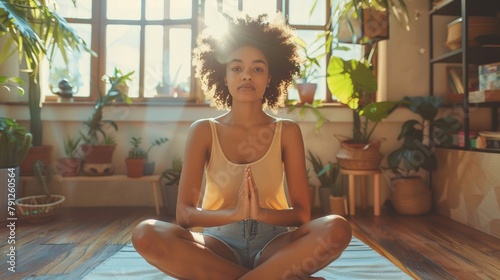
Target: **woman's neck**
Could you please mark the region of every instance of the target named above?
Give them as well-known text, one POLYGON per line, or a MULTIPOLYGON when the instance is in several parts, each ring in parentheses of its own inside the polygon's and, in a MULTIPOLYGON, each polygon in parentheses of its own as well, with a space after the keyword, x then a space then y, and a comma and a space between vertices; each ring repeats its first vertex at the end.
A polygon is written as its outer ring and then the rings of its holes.
POLYGON ((234 107, 230 110, 227 114, 223 116, 223 122, 227 124, 239 125, 243 126, 248 127, 265 124, 269 123, 271 117, 262 110, 262 106, 258 107, 252 106, 238 106, 234 107))

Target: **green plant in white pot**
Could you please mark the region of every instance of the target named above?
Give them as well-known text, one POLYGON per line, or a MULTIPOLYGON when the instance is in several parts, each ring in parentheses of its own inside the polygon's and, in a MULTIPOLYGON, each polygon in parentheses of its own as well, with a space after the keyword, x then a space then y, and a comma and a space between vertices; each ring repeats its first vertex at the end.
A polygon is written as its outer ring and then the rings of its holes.
POLYGON ((392 190, 391 199, 393 205, 397 212, 403 214, 416 215, 428 212, 432 206, 432 200, 431 189, 418 173, 421 169, 425 171, 432 171, 436 169, 438 164, 434 150, 437 145, 444 146, 449 146, 452 142, 452 135, 458 133, 461 127, 460 120, 452 116, 445 116, 438 118, 438 109, 441 104, 441 97, 431 96, 433 97, 405 97, 401 104, 418 115, 421 119, 411 119, 404 122, 397 139, 402 141, 401 146, 389 154, 387 158, 387 162, 390 170, 394 176, 391 181, 391 186, 392 190))

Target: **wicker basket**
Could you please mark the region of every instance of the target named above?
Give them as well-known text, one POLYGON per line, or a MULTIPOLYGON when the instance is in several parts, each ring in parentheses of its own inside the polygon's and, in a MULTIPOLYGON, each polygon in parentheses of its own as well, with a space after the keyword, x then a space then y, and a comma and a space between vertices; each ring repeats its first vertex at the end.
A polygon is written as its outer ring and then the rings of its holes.
POLYGON ((336 155, 337 161, 341 168, 349 170, 375 170, 379 169, 382 160, 384 156, 380 152, 380 143, 379 141, 368 144, 357 144, 349 142, 349 140, 341 141, 341 146, 339 150, 336 155))
MULTIPOLYGON (((468 46, 473 48, 479 46, 478 42, 475 41, 478 36, 485 35, 500 34, 500 23, 498 19, 494 17, 476 16, 470 16, 468 24, 469 24, 468 33, 469 31, 468 40, 468 46)), ((446 46, 452 50, 458 49, 461 47, 462 27, 462 19, 460 18, 453 21, 448 24, 448 32, 447 37, 446 46)))
POLYGON ((411 177, 409 178, 401 178, 393 179, 391 183, 392 189, 391 200, 395 209, 399 214, 410 215, 418 215, 426 213, 430 211, 432 207, 432 193, 421 177, 411 177))
POLYGON ((23 220, 30 222, 45 222, 52 219, 61 212, 65 198, 64 196, 58 195, 53 195, 49 196, 43 195, 38 195, 36 196, 30 196, 22 198, 16 200, 16 212, 18 216, 23 220))

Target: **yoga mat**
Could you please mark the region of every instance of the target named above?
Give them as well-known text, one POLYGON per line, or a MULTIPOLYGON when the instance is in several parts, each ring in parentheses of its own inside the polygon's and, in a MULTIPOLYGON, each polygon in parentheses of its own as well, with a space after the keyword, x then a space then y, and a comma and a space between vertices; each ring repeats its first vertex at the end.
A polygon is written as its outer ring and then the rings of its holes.
MULTIPOLYGON (((403 280, 412 278, 387 259, 374 250, 357 238, 353 237, 349 245, 340 258, 335 261, 314 275, 323 277, 327 279, 368 279, 372 280, 376 279, 387 280, 392 279, 403 280)), ((125 246, 118 252, 102 263, 82 279, 89 280, 107 280, 111 279, 136 280, 164 280, 175 279, 164 274, 144 260, 135 250, 131 244, 125 246)))

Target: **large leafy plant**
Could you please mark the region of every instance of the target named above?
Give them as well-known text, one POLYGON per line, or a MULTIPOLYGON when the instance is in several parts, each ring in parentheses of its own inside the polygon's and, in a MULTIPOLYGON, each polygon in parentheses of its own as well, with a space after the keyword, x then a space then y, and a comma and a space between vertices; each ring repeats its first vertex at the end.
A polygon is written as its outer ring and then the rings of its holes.
POLYGON ((404 97, 402 104, 404 106, 420 116, 420 119, 414 119, 408 120, 402 125, 400 134, 397 139, 403 141, 400 147, 389 154, 387 159, 389 167, 396 176, 403 177, 408 177, 422 169, 427 171, 431 171, 437 169, 437 160, 434 151, 436 145, 447 146, 452 145, 452 135, 458 132, 461 128, 461 124, 460 120, 452 116, 444 116, 436 119, 441 102, 441 98, 433 96, 431 97, 404 97))
POLYGON ((376 78, 370 64, 365 60, 345 60, 339 57, 332 57, 328 66, 328 74, 327 83, 330 90, 335 97, 342 103, 348 106, 353 111, 353 130, 352 141, 355 143, 369 143, 372 135, 377 125, 393 111, 397 106, 399 102, 391 101, 374 102, 377 85, 376 78))
MULTIPOLYGON (((28 94, 30 114, 30 131, 33 135, 33 145, 37 146, 41 145, 42 139, 41 106, 41 95, 39 83, 39 65, 44 58, 48 58, 49 64, 59 52, 63 59, 67 63, 67 52, 72 51, 86 51, 94 54, 87 46, 85 42, 69 24, 65 19, 56 13, 54 1, 46 0, 0 0, 0 37, 7 37, 0 53, 0 63, 18 51, 20 62, 24 62, 29 73, 29 89, 28 94)), ((76 0, 71 1, 76 5, 76 0)))

